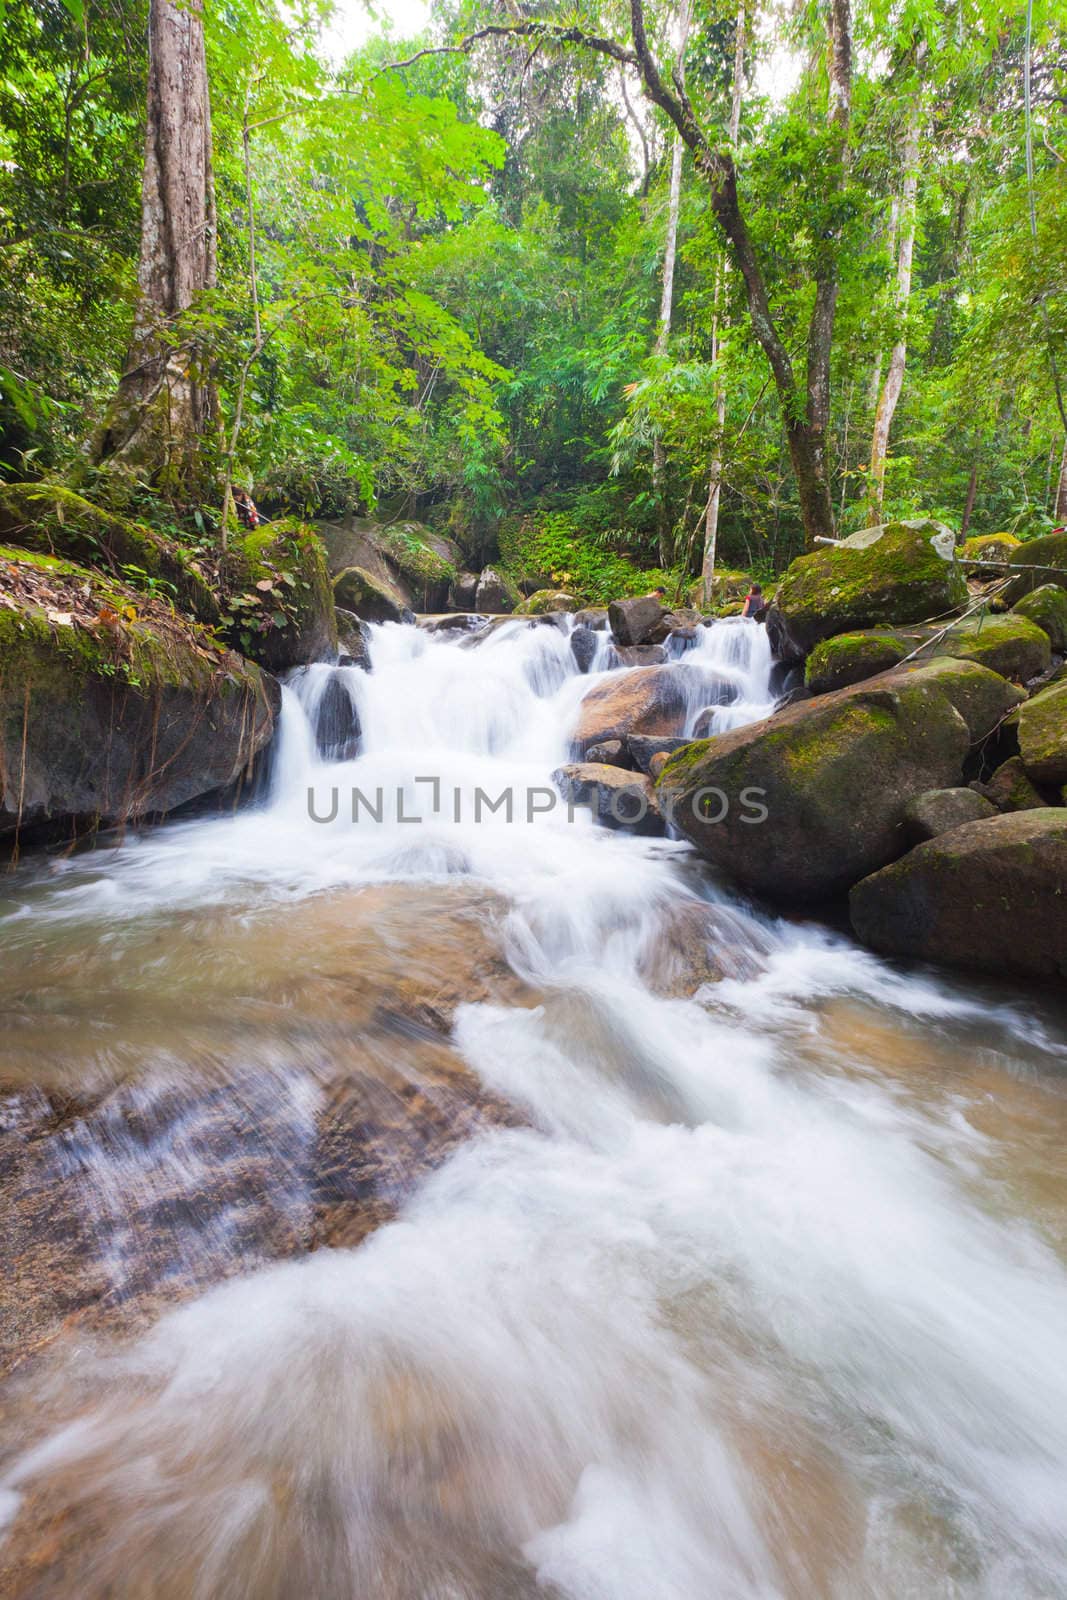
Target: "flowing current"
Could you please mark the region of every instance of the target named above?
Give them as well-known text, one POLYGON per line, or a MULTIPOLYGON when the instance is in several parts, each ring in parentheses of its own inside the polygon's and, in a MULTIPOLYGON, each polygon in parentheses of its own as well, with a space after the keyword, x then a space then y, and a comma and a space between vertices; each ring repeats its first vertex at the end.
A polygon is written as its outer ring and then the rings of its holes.
MULTIPOLYGON (((1064 1018, 1052 1004, 887 966, 832 930, 768 917, 716 885, 684 843, 611 833, 550 798, 584 696, 610 666, 607 644, 579 675, 566 632, 515 621, 482 640, 388 625, 372 631, 372 671, 311 666, 288 685, 270 796, 230 817, 188 821, 16 874, 3 899, 4 1133, 16 1150, 25 1208, 13 1213, 9 1307, 20 1357, 0 1419, 0 1594, 76 1600, 525 1600, 1046 1600, 1067 1594, 1067 1210, 1064 1018), (354 1173, 352 1087, 363 1137, 385 1155, 354 1173), (75 1300, 76 1269, 116 1322, 94 1321, 75 1300), (63 1283, 32 1328, 42 1277, 63 1283)), ((690 731, 705 711, 717 730, 769 713, 771 665, 762 629, 739 621, 702 630, 684 658, 690 731)))

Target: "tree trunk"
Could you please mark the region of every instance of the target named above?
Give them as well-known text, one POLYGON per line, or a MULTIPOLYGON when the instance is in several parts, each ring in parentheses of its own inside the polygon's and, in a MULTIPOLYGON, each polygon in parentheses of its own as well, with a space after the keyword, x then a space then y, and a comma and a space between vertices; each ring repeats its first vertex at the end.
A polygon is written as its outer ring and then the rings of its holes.
MULTIPOLYGON (((657 358, 664 358, 668 352, 673 316, 673 297, 684 146, 680 133, 676 132, 673 142, 660 312, 655 351, 657 358)), ((661 567, 667 568, 670 559, 668 510, 664 496, 666 457, 661 434, 657 429, 653 442, 653 488, 656 504, 659 562, 661 567)), ((678 21, 677 73, 679 82, 684 84, 684 59, 691 19, 691 0, 683 0, 678 21)))
POLYGON ((1067 437, 1066 435, 1062 456, 1055 505, 1054 516, 1057 522, 1067 522, 1067 437))
POLYGON ((910 299, 915 237, 918 182, 921 86, 916 91, 909 109, 903 152, 903 178, 899 209, 896 300, 901 330, 890 356, 888 369, 875 414, 868 480, 870 501, 868 521, 872 526, 883 520, 884 484, 890 429, 902 389, 906 365, 907 339, 904 325, 910 299))
MULTIPOLYGON (((720 321, 720 302, 724 292, 724 268, 720 268, 716 276, 712 355, 717 384, 716 403, 716 446, 711 465, 702 564, 702 598, 705 606, 711 605, 717 554, 717 541, 723 464, 722 454, 726 409, 726 393, 719 369, 721 356, 720 321)), ((742 102, 746 16, 746 0, 740 0, 736 22, 734 65, 729 133, 731 149, 737 150, 742 102)))
POLYGON ((217 403, 201 340, 185 318, 202 292, 215 286, 216 229, 209 92, 200 0, 186 0, 180 7, 169 0, 149 0, 149 66, 138 305, 125 370, 94 450, 96 460, 116 459, 178 496, 198 496, 209 480, 203 448, 216 429, 217 403))
POLYGON ((967 538, 973 513, 977 490, 979 465, 978 456, 976 455, 973 462, 969 478, 961 524, 960 538, 962 542, 967 538))

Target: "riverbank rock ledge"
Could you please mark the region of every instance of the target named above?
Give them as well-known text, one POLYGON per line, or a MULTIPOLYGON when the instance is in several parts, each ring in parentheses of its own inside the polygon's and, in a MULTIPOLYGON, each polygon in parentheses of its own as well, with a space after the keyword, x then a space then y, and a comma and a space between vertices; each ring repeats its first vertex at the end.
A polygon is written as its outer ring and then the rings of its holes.
POLYGON ((277 683, 254 664, 223 648, 208 631, 175 615, 169 607, 75 565, 4 548, 0 553, 0 835, 25 834, 61 824, 70 831, 166 813, 216 791, 230 790, 249 776, 256 757, 272 737, 281 695, 277 683))
POLYGON ((910 802, 928 791, 959 786, 967 753, 1017 705, 1023 693, 978 664, 942 659, 924 666, 901 668, 865 683, 792 706, 762 722, 694 743, 666 760, 656 790, 664 815, 711 861, 747 889, 782 903, 818 904, 898 857, 907 847, 906 811, 910 802))
POLYGON ((800 661, 824 638, 880 625, 912 623, 945 614, 965 603, 968 593, 962 571, 953 559, 954 535, 933 518, 885 524, 799 557, 787 570, 775 594, 766 621, 769 638, 779 660, 800 661))
POLYGON ((943 962, 993 973, 1048 979, 1067 977, 1067 809, 1049 808, 1012 813, 964 824, 931 840, 853 887, 849 907, 855 933, 865 944, 880 952, 943 962))

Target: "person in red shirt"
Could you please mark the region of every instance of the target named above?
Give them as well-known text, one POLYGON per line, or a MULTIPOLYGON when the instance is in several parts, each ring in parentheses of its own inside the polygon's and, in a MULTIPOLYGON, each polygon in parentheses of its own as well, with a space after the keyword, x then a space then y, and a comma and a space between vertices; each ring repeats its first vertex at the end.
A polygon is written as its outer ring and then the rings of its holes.
POLYGON ((742 615, 746 618, 754 618, 759 621, 759 615, 766 607, 766 601, 759 583, 753 582, 751 589, 745 599, 742 615))

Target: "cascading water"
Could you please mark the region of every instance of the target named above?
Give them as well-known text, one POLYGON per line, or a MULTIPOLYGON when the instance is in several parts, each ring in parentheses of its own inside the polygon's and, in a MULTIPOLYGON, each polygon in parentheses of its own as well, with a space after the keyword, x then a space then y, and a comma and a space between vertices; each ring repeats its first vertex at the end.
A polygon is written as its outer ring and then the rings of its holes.
MULTIPOLYGON (((238 1064, 252 1161, 265 1123, 299 1101, 284 1174, 264 1165, 263 1195, 282 1182, 306 1238, 315 1201, 300 1188, 322 1103, 322 1063, 365 1046, 330 1020, 361 974, 336 955, 358 904, 380 908, 365 961, 401 959, 453 894, 496 931, 522 993, 459 1005, 451 1045, 487 1095, 514 1108, 513 1126, 480 1125, 364 1244, 267 1267, 269 1218, 244 1256, 248 1218, 231 1205, 223 1246, 243 1275, 162 1315, 134 1341, 57 1355, 28 1391, 46 1420, 36 1445, 9 1453, 2 1489, 25 1595, 152 1600, 533 1600, 1038 1600, 1067 1593, 1067 1296, 1062 1023, 974 988, 897 972, 824 929, 766 919, 711 885, 686 845, 613 834, 547 800, 581 699, 598 676, 578 674, 567 632, 515 621, 478 643, 390 625, 373 630, 372 671, 312 666, 288 685, 271 803, 226 820, 177 825, 12 882, 5 928, 12 967, 5 994, 31 995, 49 1024, 35 1048, 73 1052, 68 1029, 93 1006, 96 1045, 75 1034, 97 1072, 166 1074, 193 1049, 238 1064), (154 1006, 109 1032, 107 966, 154 1006), (709 978, 690 999, 669 978, 701 946, 709 978), (242 953, 258 927, 269 1005, 242 953), (52 1544, 32 1528, 50 1510, 63 1516, 52 1544), (358 755, 331 760, 359 727, 358 755)), ((194 1207, 208 1179, 201 1141, 139 1142, 137 1162, 106 1126, 94 1144, 70 1142, 88 1216, 107 1229, 147 1184, 194 1207)), ((684 657, 691 726, 708 708, 716 732, 769 710, 769 655, 762 629, 741 621, 700 630, 684 657)), ((376 1070, 412 1075, 426 1027, 388 1026, 376 1070)))

